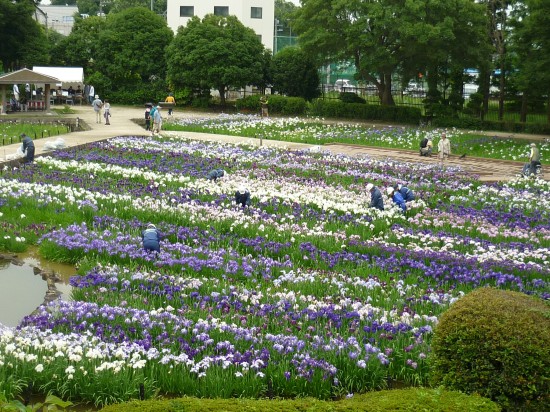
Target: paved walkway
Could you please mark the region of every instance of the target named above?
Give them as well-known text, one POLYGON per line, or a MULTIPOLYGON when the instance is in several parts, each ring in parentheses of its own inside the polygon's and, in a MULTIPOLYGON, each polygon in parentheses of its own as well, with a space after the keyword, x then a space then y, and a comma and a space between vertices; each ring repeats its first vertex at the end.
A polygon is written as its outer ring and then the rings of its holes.
MULTIPOLYGON (((74 106, 76 113, 63 117, 81 119, 89 126, 90 130, 66 134, 49 138, 38 139, 34 141, 37 155, 45 154, 44 144, 61 136, 69 147, 81 145, 117 136, 147 135, 145 129, 133 121, 133 119, 142 119, 144 115, 144 108, 124 107, 112 107, 111 125, 95 124, 95 114, 90 105, 74 106)), ((444 163, 450 166, 459 166, 479 176, 482 181, 497 181, 506 180, 518 174, 523 164, 518 162, 467 157, 461 160, 458 156, 454 156, 444 163)), ((428 158, 420 157, 416 151, 393 149, 387 149, 354 145, 332 144, 322 147, 334 153, 340 153, 355 156, 370 156, 383 159, 392 158, 400 161, 430 163, 438 162, 437 157, 428 158)), ((260 140, 253 138, 240 137, 188 132, 163 132, 167 135, 176 135, 198 140, 227 142, 228 143, 246 143, 259 146, 260 140)), ((311 150, 314 145, 268 140, 264 140, 260 143, 266 146, 285 148, 289 150, 311 150)), ((208 116, 216 117, 216 114, 188 112, 181 112, 175 111, 174 118, 200 118, 208 116)), ((3 152, 0 158, 0 164, 6 161, 5 156, 16 152, 20 144, 11 144, 3 147, 3 152)), ((543 136, 498 134, 490 132, 485 134, 495 136, 528 138, 532 140, 542 140, 549 137, 543 136)), ((168 118, 167 111, 163 109, 163 118, 168 118)), ((546 173, 546 180, 550 179, 550 173, 546 173)))

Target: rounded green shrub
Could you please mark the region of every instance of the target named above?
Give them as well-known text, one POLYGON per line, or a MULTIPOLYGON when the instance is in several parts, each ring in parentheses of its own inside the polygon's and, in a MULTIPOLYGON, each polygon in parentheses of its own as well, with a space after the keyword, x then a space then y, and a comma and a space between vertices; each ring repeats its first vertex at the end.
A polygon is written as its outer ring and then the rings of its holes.
POLYGON ((107 406, 100 411, 105 412, 218 412, 222 411, 229 412, 333 412, 373 412, 406 411, 415 412, 419 411, 442 412, 500 412, 498 405, 488 399, 477 396, 470 396, 457 392, 435 389, 413 388, 400 390, 390 390, 371 392, 338 401, 324 401, 310 398, 290 399, 203 399, 188 397, 166 400, 135 401, 107 406))
POLYGON ((339 98, 342 102, 347 103, 356 103, 365 104, 366 100, 359 96, 354 92, 341 92, 339 98))
POLYGON ((449 389, 478 394, 496 401, 507 410, 536 411, 545 410, 550 404, 549 374, 550 370, 550 306, 541 300, 518 292, 505 291, 492 288, 481 288, 461 298, 442 315, 438 325, 435 329, 432 344, 433 357, 432 362, 432 378, 435 385, 441 384, 449 389))

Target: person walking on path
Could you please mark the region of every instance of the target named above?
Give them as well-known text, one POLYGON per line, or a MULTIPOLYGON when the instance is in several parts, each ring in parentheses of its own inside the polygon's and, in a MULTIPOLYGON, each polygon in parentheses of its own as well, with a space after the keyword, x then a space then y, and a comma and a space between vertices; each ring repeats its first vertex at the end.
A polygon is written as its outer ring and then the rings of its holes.
POLYGON ((103 105, 103 102, 100 100, 98 95, 95 95, 95 100, 93 100, 92 105, 94 111, 96 115, 96 123, 100 124, 102 123, 101 118, 101 109, 103 105))
POLYGON ((150 131, 151 129, 151 108, 150 106, 146 106, 145 112, 144 117, 145 115, 145 123, 146 131, 150 131))
POLYGON ((450 142, 447 138, 445 133, 443 133, 439 142, 438 145, 439 158, 442 163, 445 158, 447 158, 448 159, 451 153, 451 147, 450 142))
POLYGON ((34 161, 35 149, 34 143, 30 137, 24 133, 23 132, 20 136, 22 139, 22 147, 21 149, 23 153, 26 153, 25 160, 26 158, 26 162, 31 163, 34 161))
POLYGON ((104 111, 105 125, 110 125, 110 121, 109 119, 111 115, 110 108, 110 104, 106 98, 103 107, 104 111))
POLYGON ((153 135, 158 134, 160 134, 162 127, 162 122, 161 107, 162 106, 158 105, 155 110, 153 116, 153 135))
POLYGON ((382 196, 380 190, 371 183, 369 183, 366 187, 367 191, 370 192, 371 196, 370 206, 371 208, 375 208, 382 211, 384 210, 384 204, 382 196))
POLYGON ((535 143, 531 143, 530 146, 531 148, 529 160, 530 162, 530 174, 535 175, 536 173, 536 167, 542 165, 540 161, 541 157, 540 153, 535 143))
MULTIPOLYGON (((90 104, 92 104, 94 99, 95 92, 95 90, 94 86, 90 85, 86 87, 88 87, 88 100, 90 104)), ((96 99, 98 97, 96 96, 95 96, 96 99)))
POLYGON ((173 113, 173 107, 174 107, 176 103, 172 93, 171 93, 166 97, 165 102, 170 104, 168 107, 168 115, 170 115, 170 117, 173 113))

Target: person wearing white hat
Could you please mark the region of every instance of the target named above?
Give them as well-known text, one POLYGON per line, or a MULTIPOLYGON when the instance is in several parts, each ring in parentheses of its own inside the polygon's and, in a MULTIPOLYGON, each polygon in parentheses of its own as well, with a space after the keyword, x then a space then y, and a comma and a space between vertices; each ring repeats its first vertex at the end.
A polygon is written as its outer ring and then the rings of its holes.
POLYGON ((386 189, 388 197, 396 204, 396 205, 400 207, 403 212, 407 211, 406 210, 406 204, 400 192, 395 190, 393 187, 389 187, 386 189))
POLYGON ((235 204, 240 205, 244 208, 247 206, 250 206, 251 202, 251 198, 249 190, 243 185, 241 185, 237 190, 235 193, 235 204))
POLYGON ((161 237, 160 233, 154 224, 149 223, 147 227, 142 233, 142 241, 144 250, 151 251, 160 252, 160 241, 161 237))
POLYGON ((531 149, 530 154, 529 161, 530 159, 530 174, 535 176, 536 172, 536 168, 541 165, 540 159, 541 159, 540 153, 535 143, 531 143, 530 146, 531 149))
POLYGON ((99 99, 99 95, 95 95, 95 99, 93 100, 92 105, 94 111, 96 115, 96 123, 100 124, 102 123, 101 118, 101 109, 103 106, 103 102, 99 99))
POLYGON ((384 204, 382 196, 380 190, 371 183, 369 183, 366 187, 367 191, 370 192, 371 196, 370 207, 375 208, 379 210, 384 210, 384 204))

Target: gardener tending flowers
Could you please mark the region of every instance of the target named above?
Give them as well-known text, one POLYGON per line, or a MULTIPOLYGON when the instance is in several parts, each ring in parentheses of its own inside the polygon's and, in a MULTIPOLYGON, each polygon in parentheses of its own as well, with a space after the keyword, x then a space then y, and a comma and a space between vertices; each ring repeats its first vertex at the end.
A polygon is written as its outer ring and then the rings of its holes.
POLYGON ((148 224, 147 228, 142 233, 142 238, 143 246, 144 250, 149 251, 153 251, 160 252, 160 233, 154 224, 148 224))
POLYGON ((375 208, 382 211, 384 210, 384 205, 382 195, 379 189, 376 187, 371 183, 369 183, 366 188, 368 192, 370 192, 371 196, 370 207, 375 208))

